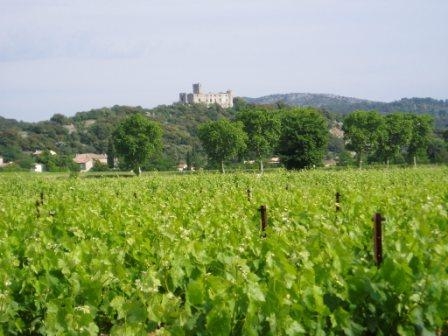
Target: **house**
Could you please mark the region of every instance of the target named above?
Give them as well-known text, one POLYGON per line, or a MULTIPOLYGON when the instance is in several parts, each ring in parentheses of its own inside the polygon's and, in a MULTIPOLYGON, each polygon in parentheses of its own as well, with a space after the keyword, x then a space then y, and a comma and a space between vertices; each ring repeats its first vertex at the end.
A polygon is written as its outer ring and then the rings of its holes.
POLYGON ((337 164, 337 163, 335 159, 328 159, 324 160, 324 167, 329 167, 338 165, 337 164))
POLYGON ((268 162, 270 164, 279 164, 280 162, 280 158, 278 157, 271 157, 268 162))
POLYGON ((44 165, 40 163, 35 163, 34 166, 34 168, 32 168, 32 171, 38 173, 42 173, 44 169, 44 165))
POLYGON ((0 156, 0 167, 5 167, 9 165, 13 164, 13 162, 9 162, 5 163, 4 160, 4 158, 0 156))
POLYGON ((181 161, 177 166, 177 170, 180 172, 182 172, 188 168, 188 165, 183 161, 181 161))
POLYGON ((107 164, 107 155, 105 154, 84 153, 80 154, 76 154, 75 158, 72 160, 79 165, 81 173, 82 172, 86 172, 90 170, 94 165, 94 161, 97 161, 103 164, 107 164))
MULTIPOLYGON (((43 154, 45 152, 42 150, 36 150, 36 151, 32 153, 32 155, 39 156, 43 154)), ((49 150, 48 153, 53 156, 57 154, 55 151, 51 150, 49 150)))

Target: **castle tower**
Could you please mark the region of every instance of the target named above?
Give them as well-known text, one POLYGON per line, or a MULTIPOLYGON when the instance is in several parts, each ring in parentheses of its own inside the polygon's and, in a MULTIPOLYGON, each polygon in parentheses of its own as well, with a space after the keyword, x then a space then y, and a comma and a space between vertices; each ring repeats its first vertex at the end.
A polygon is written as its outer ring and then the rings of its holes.
POLYGON ((179 100, 180 102, 186 104, 184 103, 188 103, 187 97, 187 93, 180 93, 179 96, 179 100))
POLYGON ((196 94, 200 94, 201 92, 201 85, 200 83, 197 83, 193 84, 193 93, 196 94))
POLYGON ((184 104, 205 104, 206 106, 210 106, 214 104, 217 104, 224 108, 231 108, 233 105, 233 93, 230 89, 226 92, 212 93, 202 93, 201 88, 201 84, 196 82, 193 86, 193 93, 179 93, 179 101, 184 104))

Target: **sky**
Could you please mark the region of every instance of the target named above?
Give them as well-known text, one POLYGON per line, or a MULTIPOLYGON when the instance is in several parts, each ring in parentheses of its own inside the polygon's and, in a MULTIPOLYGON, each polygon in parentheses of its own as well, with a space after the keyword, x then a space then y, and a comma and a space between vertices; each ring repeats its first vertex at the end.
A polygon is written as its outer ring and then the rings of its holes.
POLYGON ((163 0, 0 0, 0 116, 25 121, 47 120, 57 112, 70 117, 77 112, 113 105, 141 106, 149 108, 178 101, 179 92, 191 92, 193 83, 200 82, 205 92, 220 92, 232 89, 236 96, 258 97, 271 94, 296 92, 327 93, 381 101, 391 101, 406 97, 432 97, 438 99, 448 99, 448 0, 163 0))

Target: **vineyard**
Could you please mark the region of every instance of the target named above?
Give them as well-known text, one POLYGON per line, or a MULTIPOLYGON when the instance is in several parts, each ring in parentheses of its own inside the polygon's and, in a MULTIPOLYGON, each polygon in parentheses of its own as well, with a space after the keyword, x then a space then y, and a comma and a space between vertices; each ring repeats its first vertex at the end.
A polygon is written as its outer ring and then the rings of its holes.
POLYGON ((448 335, 448 170, 445 166, 409 169, 281 172, 266 173, 262 176, 245 173, 227 174, 161 175, 154 173, 137 178, 111 178, 93 179, 46 175, 0 175, 0 335, 333 335, 448 335), (382 239, 383 261, 377 265, 374 260, 372 215, 379 213, 384 218, 382 239), (261 205, 266 206, 267 226, 261 231, 261 205))

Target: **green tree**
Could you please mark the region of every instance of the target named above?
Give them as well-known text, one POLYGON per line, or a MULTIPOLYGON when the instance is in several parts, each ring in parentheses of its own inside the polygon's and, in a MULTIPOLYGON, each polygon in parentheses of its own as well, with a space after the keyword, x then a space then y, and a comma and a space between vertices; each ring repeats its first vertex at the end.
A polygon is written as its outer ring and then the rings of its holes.
POLYGON ((204 123, 198 127, 198 135, 210 160, 221 165, 221 170, 223 174, 225 172, 224 165, 224 161, 228 160, 243 152, 246 148, 247 135, 244 131, 242 122, 233 122, 233 123, 226 119, 219 119, 221 120, 204 123))
POLYGON ((329 135, 328 127, 326 119, 314 108, 296 108, 282 113, 281 122, 281 132, 277 149, 284 164, 287 169, 299 169, 321 164, 327 147, 329 135))
POLYGON ((38 155, 35 159, 37 163, 40 163, 44 165, 46 171, 53 172, 71 171, 75 171, 78 169, 77 165, 73 161, 72 155, 67 155, 53 154, 49 151, 45 149, 42 154, 38 155))
POLYGON ((24 154, 22 154, 20 158, 18 158, 15 162, 18 166, 24 169, 29 170, 33 168, 35 164, 35 160, 32 156, 24 154))
POLYGON ((378 146, 376 154, 376 159, 388 163, 390 160, 397 159, 408 145, 411 139, 412 131, 412 121, 408 114, 400 113, 394 113, 386 116, 385 119, 384 132, 380 135, 382 135, 378 140, 378 146))
POLYGON ((446 129, 443 131, 442 132, 441 136, 444 141, 448 144, 448 129, 446 129))
POLYGON ((246 109, 250 106, 243 98, 237 97, 233 99, 233 109, 236 111, 241 111, 246 109))
POLYGON ((109 167, 108 164, 103 163, 98 160, 93 160, 94 162, 93 167, 89 170, 92 172, 102 172, 109 171, 109 167))
POLYGON ((128 168, 132 169, 137 176, 140 174, 140 168, 143 163, 161 147, 161 143, 162 131, 159 125, 140 114, 133 114, 120 122, 113 133, 113 137, 114 147, 117 153, 123 160, 124 165, 128 168))
POLYGON ((446 143, 440 138, 436 137, 432 137, 428 143, 427 152, 428 157, 431 163, 448 163, 448 147, 446 143))
POLYGON ((358 166, 362 167, 362 160, 363 156, 376 150, 380 140, 384 135, 384 119, 377 111, 367 111, 359 110, 354 112, 353 112, 346 116, 343 123, 344 139, 347 141, 346 148, 356 152, 356 158, 358 166))
POLYGON ((410 141, 408 148, 408 161, 413 162, 416 166, 417 157, 421 158, 426 159, 426 154, 427 148, 431 138, 433 129, 433 118, 428 115, 411 115, 412 129, 412 133, 410 141))
POLYGON ((22 152, 19 146, 5 146, 0 144, 0 156, 2 156, 5 162, 15 161, 20 159, 22 155, 22 152))
POLYGON ((355 162, 350 152, 345 150, 339 153, 337 163, 338 166, 354 166, 355 164, 355 162))
POLYGON ((116 155, 114 146, 113 139, 111 136, 108 141, 107 152, 107 162, 108 168, 113 169, 115 166, 115 155, 116 155))
POLYGON ((281 126, 280 119, 277 113, 271 112, 264 109, 257 108, 253 109, 247 109, 240 112, 236 115, 237 120, 242 122, 244 126, 244 130, 248 136, 247 147, 248 152, 256 156, 260 163, 260 171, 263 172, 263 160, 267 155, 271 155, 273 150, 277 145, 280 136, 281 126))
POLYGON ((50 121, 60 125, 64 125, 69 123, 70 122, 68 118, 65 115, 57 113, 58 114, 54 114, 50 119, 50 121))
POLYGON ((51 154, 48 150, 46 150, 36 157, 36 162, 44 165, 46 171, 52 172, 56 172, 61 170, 59 166, 58 165, 58 159, 57 155, 55 155, 51 154))

